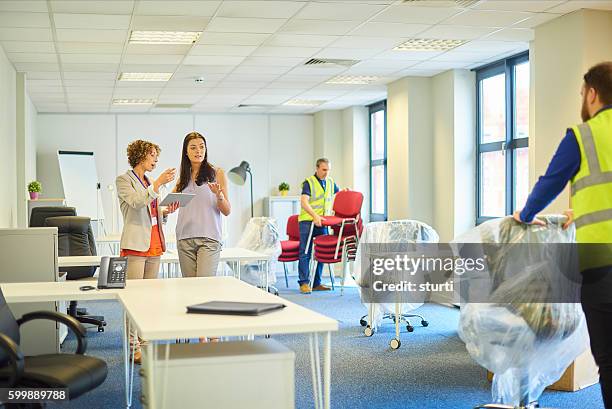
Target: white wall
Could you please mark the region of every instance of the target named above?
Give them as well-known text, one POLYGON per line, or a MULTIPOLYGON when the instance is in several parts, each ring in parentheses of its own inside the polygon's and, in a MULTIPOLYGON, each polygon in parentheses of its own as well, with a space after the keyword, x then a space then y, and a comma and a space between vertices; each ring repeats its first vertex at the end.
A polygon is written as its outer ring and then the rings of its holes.
POLYGON ((343 174, 346 187, 363 193, 364 197, 362 208, 362 217, 365 223, 369 222, 370 184, 369 141, 369 112, 367 107, 356 106, 342 110, 342 120, 344 163, 343 174))
MULTIPOLYGON (((244 160, 250 163, 253 174, 255 216, 262 215, 262 201, 264 197, 276 193, 276 188, 281 181, 287 181, 292 187, 293 193, 297 193, 299 182, 313 170, 313 117, 309 115, 232 115, 148 114, 49 114, 39 113, 37 148, 38 161, 37 165, 39 178, 45 187, 46 197, 64 197, 56 157, 57 150, 79 150, 95 152, 98 175, 103 188, 102 193, 105 215, 109 226, 112 216, 113 197, 106 187, 114 183, 116 176, 129 168, 126 153, 127 143, 137 139, 150 140, 160 145, 162 150, 154 177, 167 167, 179 167, 182 143, 185 134, 195 129, 206 137, 209 150, 209 160, 227 172, 244 160)), ((250 217, 250 198, 249 185, 237 186, 230 183, 229 194, 233 209, 227 221, 228 245, 235 244, 244 226, 250 217)), ((173 231, 177 216, 171 216, 167 228, 173 231)))
POLYGON ((0 184, 0 227, 15 227, 17 222, 17 189, 16 182, 17 178, 16 165, 16 73, 13 67, 8 60, 1 46, 0 48, 0 147, 0 180, 3 180, 0 184))
POLYGON ((25 171, 26 183, 37 179, 36 166, 36 136, 38 132, 37 126, 38 122, 38 113, 36 108, 32 102, 30 97, 26 94, 26 126, 25 141, 26 151, 25 149, 26 156, 25 171))
POLYGON ((329 173, 339 187, 343 187, 347 185, 347 180, 344 175, 345 165, 344 161, 347 153, 343 151, 343 124, 342 111, 338 110, 328 110, 326 111, 320 111, 314 114, 315 128, 314 160, 311 166, 310 174, 314 173, 315 167, 315 161, 320 158, 324 157, 330 160, 331 172, 329 173))

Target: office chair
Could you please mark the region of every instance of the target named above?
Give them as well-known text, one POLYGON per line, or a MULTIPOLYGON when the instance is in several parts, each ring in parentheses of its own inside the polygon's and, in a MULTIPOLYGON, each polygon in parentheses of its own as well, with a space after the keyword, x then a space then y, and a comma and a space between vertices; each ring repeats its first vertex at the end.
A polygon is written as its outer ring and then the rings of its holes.
POLYGON ((45 220, 50 217, 67 216, 77 216, 76 208, 72 207, 56 206, 45 206, 41 207, 36 207, 32 209, 29 223, 29 227, 45 227, 45 220))
MULTIPOLYGON (((45 227, 56 227, 58 230, 58 256, 96 256, 96 247, 90 222, 90 218, 86 217, 70 216, 59 216, 57 217, 50 217, 45 220, 45 227)), ((82 323, 96 325, 99 332, 103 332, 106 324, 103 316, 94 316, 77 313, 77 301, 70 301, 68 313, 82 323)), ((94 276, 96 267, 66 267, 61 269, 67 273, 67 280, 72 280, 89 279, 94 276)))
POLYGON ((299 261, 299 226, 298 215, 293 215, 288 218, 286 229, 286 232, 288 236, 288 240, 281 241, 281 249, 282 251, 278 259, 278 261, 283 263, 286 287, 288 288, 288 275, 286 263, 291 262, 299 261))
MULTIPOLYGON (((87 348, 86 330, 78 321, 68 315, 51 311, 39 311, 26 314, 17 321, 8 306, 0 289, 0 388, 66 388, 68 392, 68 398, 72 400, 94 389, 104 382, 107 376, 107 364, 101 359, 84 355, 87 348), (20 328, 24 323, 38 319, 46 319, 65 324, 77 336, 77 349, 74 354, 66 353, 48 354, 36 356, 24 356, 20 349, 20 328)), ((17 405, 11 407, 43 408, 43 404, 28 404, 23 406, 17 405)))

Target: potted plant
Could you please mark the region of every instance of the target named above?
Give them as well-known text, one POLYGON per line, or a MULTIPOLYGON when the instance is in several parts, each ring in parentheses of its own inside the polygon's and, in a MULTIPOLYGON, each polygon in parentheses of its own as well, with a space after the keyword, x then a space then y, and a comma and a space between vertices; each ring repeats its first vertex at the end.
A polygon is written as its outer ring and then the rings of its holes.
POLYGON ((40 182, 36 181, 33 181, 28 184, 28 189, 30 197, 33 200, 37 200, 42 187, 41 186, 40 182))
POLYGON ((279 184, 278 189, 280 193, 281 196, 286 196, 288 193, 290 189, 289 183, 283 182, 279 184))

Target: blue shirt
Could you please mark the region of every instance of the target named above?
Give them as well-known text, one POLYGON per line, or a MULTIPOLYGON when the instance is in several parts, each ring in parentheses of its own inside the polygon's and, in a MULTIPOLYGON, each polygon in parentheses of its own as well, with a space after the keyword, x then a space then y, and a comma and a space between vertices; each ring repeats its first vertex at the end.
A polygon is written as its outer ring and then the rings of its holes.
MULTIPOLYGON (((300 194, 304 195, 311 196, 310 186, 308 182, 304 180, 302 187, 302 193, 300 194)), ((324 191, 326 187, 326 179, 319 179, 315 173, 314 177, 319 181, 324 191)), ((339 190, 338 186, 334 183, 334 194, 336 194, 339 190)))
MULTIPOLYGON (((550 163, 545 174, 539 178, 527 200, 526 204, 520 214, 520 220, 528 223, 532 221, 536 215, 549 205, 564 189, 569 181, 574 177, 580 168, 581 158, 579 146, 573 130, 569 128, 566 133, 550 163)), ((607 105, 595 114, 596 115, 605 110, 612 108, 612 105, 607 105)))

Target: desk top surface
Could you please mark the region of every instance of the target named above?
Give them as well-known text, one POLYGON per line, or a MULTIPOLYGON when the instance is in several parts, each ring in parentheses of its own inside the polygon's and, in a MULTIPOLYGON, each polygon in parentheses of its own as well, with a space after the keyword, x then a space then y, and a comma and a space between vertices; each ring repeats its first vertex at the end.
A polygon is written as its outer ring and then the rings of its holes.
POLYGON ((83 282, 9 283, 0 285, 7 302, 119 299, 138 331, 140 336, 148 340, 169 340, 184 338, 259 335, 336 331, 339 327, 337 321, 286 300, 231 277, 209 277, 203 278, 154 279, 148 280, 129 280, 125 289, 96 290, 83 292, 79 290, 83 282), (243 316, 186 314, 186 306, 209 301, 281 302, 287 306, 283 310, 255 317, 243 316))

